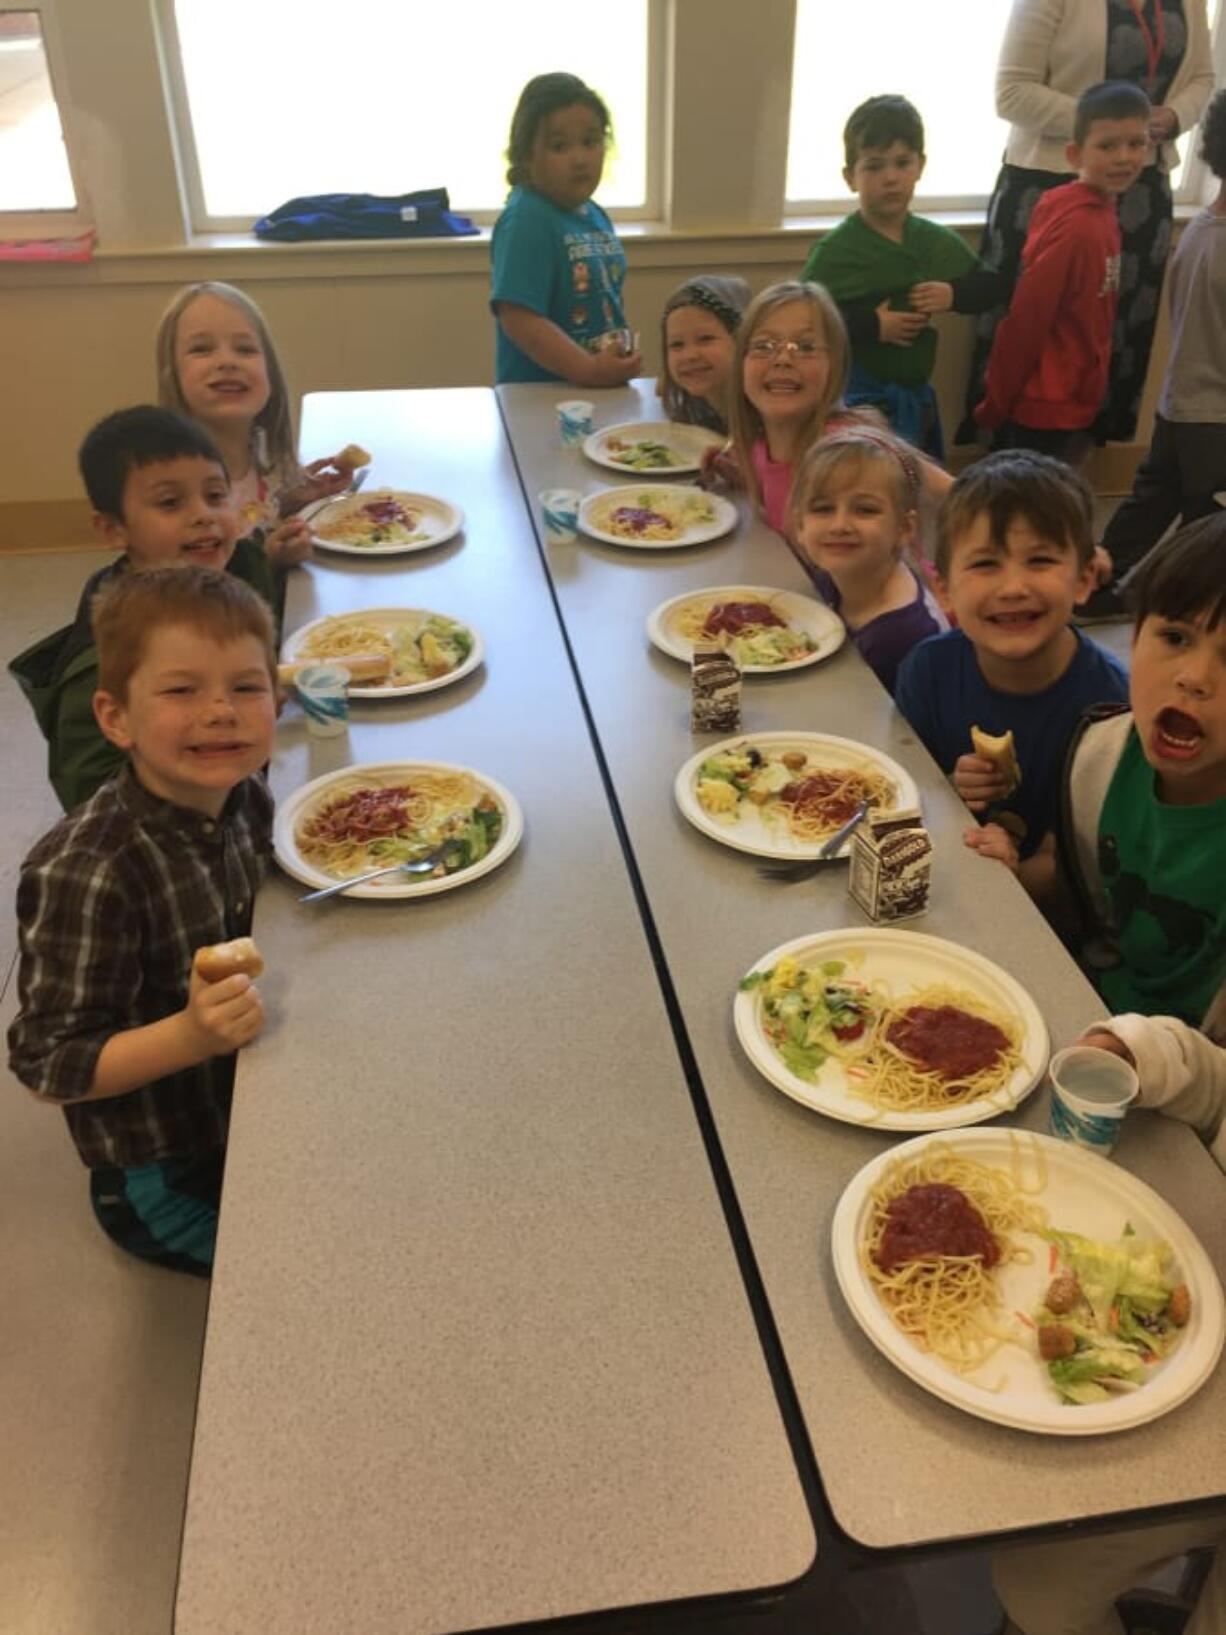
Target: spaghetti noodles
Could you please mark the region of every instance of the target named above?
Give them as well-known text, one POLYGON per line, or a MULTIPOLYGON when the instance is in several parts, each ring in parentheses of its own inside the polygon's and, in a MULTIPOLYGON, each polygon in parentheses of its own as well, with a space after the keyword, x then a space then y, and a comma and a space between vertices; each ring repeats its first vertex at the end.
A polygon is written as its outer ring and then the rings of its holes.
POLYGON ((934 1140, 915 1153, 890 1161, 872 1192, 866 1232, 859 1248, 863 1270, 897 1326, 922 1348, 961 1374, 979 1369, 1004 1343, 1022 1343, 1016 1331, 1001 1321, 1001 1302, 995 1268, 1034 1260, 1030 1250, 1017 1235, 1043 1231, 1047 1212, 1034 1200, 1046 1187, 1046 1174, 1037 1148, 1039 1168, 1033 1184, 1023 1185, 1016 1148, 1012 1173, 959 1156, 953 1146, 934 1140))
POLYGON ((459 842, 436 872, 454 873, 485 856, 501 833, 503 816, 496 800, 467 773, 408 767, 399 781, 376 785, 349 779, 331 787, 322 801, 299 820, 294 838, 304 860, 336 879, 347 879, 380 865, 413 860, 437 849, 446 839, 459 842))
POLYGON ((404 545, 421 542, 429 538, 429 532, 421 527, 422 512, 406 504, 402 496, 391 490, 381 490, 333 508, 330 518, 311 529, 320 540, 361 547, 391 544, 404 545))
POLYGON ((652 489, 640 491, 624 487, 609 492, 603 505, 593 508, 592 519, 596 526, 614 538, 643 543, 668 543, 680 540, 690 528, 711 523, 715 520, 715 511, 709 496, 695 490, 652 489))
POLYGON ((894 783, 883 773, 870 766, 854 767, 813 764, 801 749, 763 750, 747 743, 709 757, 699 768, 695 793, 700 804, 715 817, 735 822, 740 818, 745 800, 757 807, 764 822, 785 824, 794 840, 807 844, 819 843, 847 822, 862 802, 885 811, 897 804, 894 783))
POLYGON ((720 598, 696 597, 676 608, 669 620, 671 630, 682 640, 694 644, 715 642, 733 655, 742 667, 772 667, 794 662, 816 651, 818 645, 809 634, 790 625, 773 602, 763 601, 760 594, 750 590, 733 590, 720 593, 720 598))
POLYGON ((391 666, 387 676, 364 685, 391 687, 402 687, 443 676, 458 667, 473 648, 472 632, 458 622, 436 614, 424 612, 388 623, 363 622, 365 615, 341 616, 325 621, 305 639, 300 650, 301 656, 341 661, 353 654, 378 654, 387 656, 391 666))

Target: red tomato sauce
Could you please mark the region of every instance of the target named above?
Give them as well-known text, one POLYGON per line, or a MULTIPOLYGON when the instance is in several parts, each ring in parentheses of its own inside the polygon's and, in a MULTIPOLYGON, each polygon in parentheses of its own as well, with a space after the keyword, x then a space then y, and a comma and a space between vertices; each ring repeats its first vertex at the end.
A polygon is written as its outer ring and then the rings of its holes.
POLYGON ((704 633, 711 636, 724 632, 735 636, 748 626, 769 627, 784 627, 785 622, 764 602, 732 602, 714 604, 708 613, 703 626, 704 633))
POLYGON ((992 1065, 1009 1046, 1008 1037, 994 1024, 949 1005, 935 1007, 913 1006, 889 1026, 887 1034, 890 1043, 922 1067, 949 1081, 966 1078, 992 1065))
POLYGON ((886 1274, 911 1261, 941 1257, 980 1257, 988 1268, 1000 1260, 1000 1247, 977 1209, 958 1188, 944 1183, 915 1184, 887 1205, 885 1230, 874 1255, 875 1262, 886 1274))

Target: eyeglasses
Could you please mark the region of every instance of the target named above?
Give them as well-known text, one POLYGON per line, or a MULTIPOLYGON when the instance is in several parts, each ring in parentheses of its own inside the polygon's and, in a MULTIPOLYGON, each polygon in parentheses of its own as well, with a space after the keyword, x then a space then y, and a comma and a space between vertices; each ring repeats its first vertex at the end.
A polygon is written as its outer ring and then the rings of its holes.
POLYGON ((759 336, 747 342, 746 355, 758 361, 772 360, 781 354, 789 354, 802 360, 810 360, 829 351, 828 346, 809 338, 783 340, 775 337, 759 336))

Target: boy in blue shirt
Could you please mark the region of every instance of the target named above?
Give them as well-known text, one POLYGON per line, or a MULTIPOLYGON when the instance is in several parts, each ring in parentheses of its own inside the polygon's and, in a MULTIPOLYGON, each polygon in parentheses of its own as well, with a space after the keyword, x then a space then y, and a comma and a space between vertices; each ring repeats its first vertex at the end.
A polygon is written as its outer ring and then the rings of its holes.
POLYGON ((853 366, 846 402, 878 407, 898 433, 937 459, 943 459, 943 442, 932 379, 938 339, 929 319, 938 312, 978 313, 997 303, 1000 283, 953 230, 910 212, 911 201, 925 165, 923 122, 916 108, 904 97, 886 94, 868 99, 853 111, 844 129, 845 182, 859 198, 859 208, 813 246, 801 277, 825 285, 838 304, 852 345, 853 366))
POLYGON ((1031 451, 1013 450, 992 454, 963 473, 948 492, 939 515, 936 560, 939 592, 959 628, 924 641, 907 656, 899 670, 895 702, 965 801, 989 826, 967 836, 968 844, 997 857, 1004 838, 1009 837, 1023 863, 1034 857, 1046 835, 1057 828, 1061 771, 1068 745, 1082 713, 1092 705, 1126 700, 1128 680, 1120 663, 1069 625, 1070 616, 1094 585, 1091 493, 1082 478, 1058 461, 1031 451), (1017 776, 972 751, 972 727, 996 737, 1011 734, 1017 776))

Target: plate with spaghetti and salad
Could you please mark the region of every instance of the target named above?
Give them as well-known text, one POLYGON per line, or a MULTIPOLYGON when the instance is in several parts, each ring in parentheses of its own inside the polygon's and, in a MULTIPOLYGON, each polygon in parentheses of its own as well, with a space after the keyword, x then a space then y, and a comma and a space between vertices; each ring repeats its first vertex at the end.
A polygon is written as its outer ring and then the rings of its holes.
POLYGON ((733 1010, 737 1036, 754 1066, 777 1088, 809 1108, 841 1121, 915 1133, 977 1123, 1011 1109, 1032 1092, 1043 1076, 1048 1058, 1048 1030, 1033 1000, 1011 975, 974 951, 936 937, 884 927, 830 931, 792 940, 764 955, 740 982, 733 1010))
POLYGON ((922 1137, 878 1155, 851 1180, 837 1205, 831 1230, 835 1275, 849 1310, 870 1341, 904 1374, 941 1399, 977 1417, 1030 1432, 1076 1437, 1114 1432, 1150 1422, 1184 1403, 1211 1376, 1221 1356, 1226 1320, 1221 1284, 1201 1244, 1177 1213, 1151 1189, 1119 1166, 1071 1143, 1027 1132, 993 1128, 922 1137))
POLYGON ((356 656, 379 656, 388 659, 387 675, 378 679, 357 681, 349 687, 350 698, 395 698, 434 690, 462 679, 481 664, 485 648, 479 632, 463 622, 429 610, 387 607, 321 617, 295 631, 284 641, 283 658, 290 663, 307 659, 341 662, 356 656))
POLYGON ((310 518, 311 541, 331 551, 362 556, 400 554, 432 548, 452 539, 464 527, 463 511, 448 501, 429 495, 390 489, 379 489, 340 497, 323 505, 310 518))
POLYGON ((734 529, 740 513, 729 499, 686 485, 669 486, 625 485, 604 489, 586 497, 580 504, 577 523, 584 534, 603 543, 632 548, 657 550, 693 546, 713 541, 734 529))
POLYGON ((619 424, 593 432, 582 444, 584 454, 597 464, 615 471, 669 475, 695 474, 701 470, 702 459, 707 450, 721 448, 726 440, 718 434, 702 427, 664 421, 619 424))
POLYGON ((447 762, 364 763, 316 778, 278 804, 274 824, 274 853, 283 870, 308 886, 325 887, 381 867, 426 857, 448 841, 457 842, 433 873, 424 877, 394 873, 355 887, 346 895, 371 900, 414 898, 435 894, 471 882, 503 864, 519 845, 524 825, 520 805, 504 786, 484 774, 447 762))
POLYGON ((732 654, 744 674, 772 674, 817 663, 839 649, 845 640, 845 629, 837 614, 816 599, 794 592, 755 586, 730 586, 685 593, 662 604, 648 616, 647 633, 654 645, 667 655, 689 664, 696 643, 715 644, 732 654))
MULTIPOLYGON (((694 755, 678 772, 673 791, 683 815, 705 834, 727 846, 760 857, 796 861, 815 858, 826 840, 851 817, 862 800, 883 811, 918 807, 919 797, 915 783, 897 763, 877 750, 854 741, 824 734, 778 731, 727 739, 694 755)), ((847 841, 837 855, 847 856, 851 844, 847 841)))

